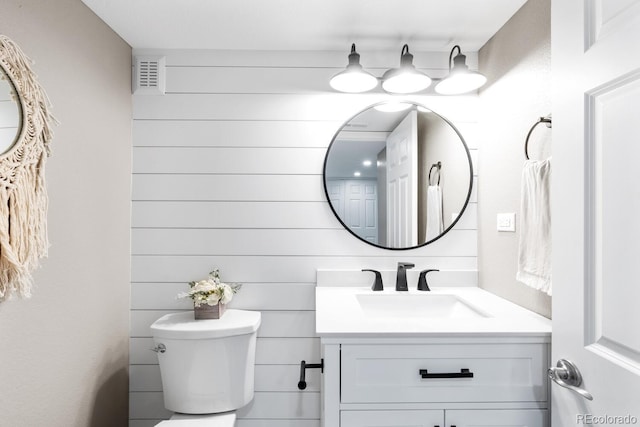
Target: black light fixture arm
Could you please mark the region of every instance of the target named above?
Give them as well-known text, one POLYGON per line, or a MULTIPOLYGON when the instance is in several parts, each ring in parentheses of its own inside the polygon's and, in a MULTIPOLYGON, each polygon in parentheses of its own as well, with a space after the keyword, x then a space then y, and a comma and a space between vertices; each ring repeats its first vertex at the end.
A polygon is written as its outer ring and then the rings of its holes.
POLYGON ((405 66, 406 67, 412 67, 413 65, 413 56, 409 51, 409 49, 408 44, 405 44, 402 49, 401 54, 401 67, 405 66))
POLYGON ((453 54, 456 48, 457 48, 459 56, 461 53, 461 49, 459 45, 455 45, 452 49, 449 56, 449 63, 448 61, 449 66, 449 70, 450 72, 452 68, 452 64, 453 54))
POLYGON ((355 43, 352 43, 350 54, 349 53, 348 58, 349 66, 359 66, 360 56, 357 52, 355 43))

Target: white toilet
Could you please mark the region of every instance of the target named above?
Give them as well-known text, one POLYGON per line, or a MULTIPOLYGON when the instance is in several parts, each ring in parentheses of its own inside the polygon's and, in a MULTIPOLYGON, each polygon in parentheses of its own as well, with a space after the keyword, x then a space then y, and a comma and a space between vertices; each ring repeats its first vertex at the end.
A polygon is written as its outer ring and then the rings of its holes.
POLYGON ((169 419, 156 425, 164 427, 231 427, 235 425, 235 410, 247 405, 253 399, 254 389, 254 374, 256 339, 257 331, 261 321, 260 312, 229 309, 219 320, 194 320, 193 312, 174 313, 163 316, 152 324, 151 328, 158 357, 162 380, 165 408, 177 413, 169 419))

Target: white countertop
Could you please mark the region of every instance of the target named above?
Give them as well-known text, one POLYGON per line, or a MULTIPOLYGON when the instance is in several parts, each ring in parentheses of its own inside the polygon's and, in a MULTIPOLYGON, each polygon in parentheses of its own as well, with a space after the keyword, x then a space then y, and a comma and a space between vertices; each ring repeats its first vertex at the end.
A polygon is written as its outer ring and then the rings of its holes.
POLYGON ((328 287, 318 286, 316 290, 316 333, 322 337, 360 337, 383 338, 408 337, 445 337, 468 336, 485 337, 489 336, 504 337, 542 337, 548 339, 551 334, 551 324, 550 320, 477 287, 450 287, 432 288, 431 292, 412 290, 400 293, 406 295, 420 294, 423 298, 426 294, 435 295, 449 294, 453 295, 484 313, 487 317, 433 318, 378 318, 366 316, 356 297, 360 294, 400 294, 394 290, 375 292, 368 287, 346 287, 336 286, 328 287))

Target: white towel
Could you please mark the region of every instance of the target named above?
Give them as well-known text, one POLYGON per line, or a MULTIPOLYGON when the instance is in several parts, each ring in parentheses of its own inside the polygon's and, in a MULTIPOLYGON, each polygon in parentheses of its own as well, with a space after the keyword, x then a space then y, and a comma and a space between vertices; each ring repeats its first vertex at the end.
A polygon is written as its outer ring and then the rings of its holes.
POLYGON ((521 192, 521 204, 518 255, 518 269, 515 279, 527 285, 551 295, 552 291, 551 264, 551 228, 550 205, 550 193, 551 159, 545 160, 527 160, 524 164, 522 175, 521 192))
POLYGON ((444 231, 443 222, 442 191, 440 185, 429 185, 427 188, 427 203, 426 212, 427 210, 426 234, 425 241, 427 242, 439 236, 444 231))

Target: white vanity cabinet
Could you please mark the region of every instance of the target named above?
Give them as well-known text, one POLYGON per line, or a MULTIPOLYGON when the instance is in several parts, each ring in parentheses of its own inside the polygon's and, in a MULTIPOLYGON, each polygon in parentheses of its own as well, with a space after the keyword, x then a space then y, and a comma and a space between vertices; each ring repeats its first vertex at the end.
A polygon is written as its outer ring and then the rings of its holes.
POLYGON ((518 410, 427 410, 423 411, 409 410, 383 411, 374 410, 354 411, 342 411, 340 415, 340 425, 344 427, 462 427, 524 427, 547 426, 548 412, 544 410, 534 409, 518 410))
POLYGON ((324 365, 321 406, 322 427, 549 427, 549 381, 546 374, 550 361, 551 321, 481 289, 470 287, 452 287, 432 288, 431 293, 412 290, 401 293, 390 290, 373 292, 369 287, 347 286, 351 276, 344 272, 319 272, 316 293, 316 332, 320 338, 324 365), (329 286, 337 281, 346 286, 329 286))
POLYGON ((426 338, 349 338, 322 339, 325 368, 323 379, 323 427, 501 427, 549 427, 549 387, 546 372, 549 362, 549 350, 548 337, 426 338))

